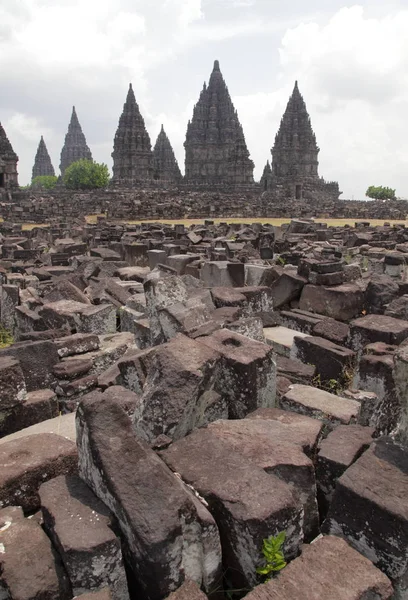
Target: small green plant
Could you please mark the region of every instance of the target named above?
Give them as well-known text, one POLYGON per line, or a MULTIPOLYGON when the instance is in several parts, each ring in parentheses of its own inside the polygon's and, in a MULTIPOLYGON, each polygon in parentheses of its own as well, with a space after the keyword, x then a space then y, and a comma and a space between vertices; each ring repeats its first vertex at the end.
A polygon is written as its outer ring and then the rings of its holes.
POLYGON ((282 532, 275 536, 271 536, 263 540, 262 552, 264 559, 264 566, 257 568, 257 574, 264 576, 267 582, 287 565, 282 551, 282 547, 286 538, 286 532, 282 532))
POLYGON ((12 334, 9 330, 5 329, 0 323, 0 348, 6 348, 10 346, 10 345, 14 343, 14 338, 12 334))
POLYGON ((279 256, 276 261, 276 265, 277 264, 281 266, 285 266, 286 264, 286 259, 281 256, 279 256))

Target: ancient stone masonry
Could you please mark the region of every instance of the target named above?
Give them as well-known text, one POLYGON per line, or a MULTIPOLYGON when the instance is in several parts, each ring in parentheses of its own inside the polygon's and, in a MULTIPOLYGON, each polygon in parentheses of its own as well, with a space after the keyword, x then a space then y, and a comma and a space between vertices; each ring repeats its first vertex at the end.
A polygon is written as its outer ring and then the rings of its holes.
POLYGON ((173 183, 178 183, 183 179, 172 147, 168 137, 162 125, 153 152, 153 178, 156 180, 173 183))
POLYGON ((32 171, 32 180, 38 176, 55 176, 55 172, 44 140, 42 135, 41 137, 35 158, 34 165, 32 171))
POLYGON ((340 194, 338 184, 334 182, 326 183, 318 174, 318 158, 319 150, 304 100, 296 82, 275 138, 275 143, 271 151, 272 155, 272 173, 266 166, 261 182, 262 188, 278 198, 291 198, 308 201, 319 199, 326 200, 330 199, 337 200, 340 194))
POLYGON ((132 84, 130 84, 127 96, 119 122, 114 141, 114 149, 112 153, 113 163, 113 183, 133 187, 139 185, 142 181, 151 180, 153 175, 153 154, 151 148, 151 141, 134 95, 132 84))
POLYGON ((61 152, 61 161, 60 165, 61 175, 63 176, 67 167, 71 165, 72 163, 82 159, 92 160, 92 155, 88 146, 76 113, 75 107, 73 107, 71 119, 68 127, 68 131, 65 138, 65 142, 61 152))
POLYGON ((193 117, 188 125, 185 144, 186 155, 185 162, 185 183, 213 186, 222 184, 235 185, 247 185, 253 183, 253 171, 254 165, 249 156, 242 127, 219 67, 219 62, 215 61, 213 70, 207 87, 205 83, 193 113, 193 117))
POLYGON ((18 156, 14 151, 2 125, 0 124, 0 189, 18 188, 18 175, 17 170, 18 156))

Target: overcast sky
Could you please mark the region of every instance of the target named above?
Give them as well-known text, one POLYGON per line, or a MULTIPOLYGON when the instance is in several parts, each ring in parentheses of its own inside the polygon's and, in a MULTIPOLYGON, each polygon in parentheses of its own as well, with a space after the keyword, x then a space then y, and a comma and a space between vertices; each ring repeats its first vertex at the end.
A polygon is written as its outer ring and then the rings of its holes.
POLYGON ((60 155, 73 104, 95 160, 112 165, 111 155, 114 135, 129 85, 131 81, 153 145, 163 123, 184 171, 184 140, 187 124, 204 81, 209 79, 214 59, 218 59, 243 127, 249 150, 256 166, 255 175, 258 180, 268 158, 281 117, 296 79, 306 102, 320 149, 320 174, 327 180, 338 180, 344 198, 363 198, 368 185, 392 186, 402 198, 408 196, 408 0, 362 0, 357 4, 346 4, 342 0, 0 0, 0 119, 19 158, 20 184, 28 184, 40 135, 44 135, 55 169, 59 171, 60 155))

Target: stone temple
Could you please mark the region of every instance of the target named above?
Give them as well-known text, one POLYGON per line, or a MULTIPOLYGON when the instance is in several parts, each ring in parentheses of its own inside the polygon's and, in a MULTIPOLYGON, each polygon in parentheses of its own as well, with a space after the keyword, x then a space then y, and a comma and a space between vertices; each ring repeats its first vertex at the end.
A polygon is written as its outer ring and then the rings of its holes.
POLYGON ((51 159, 42 135, 39 144, 35 158, 34 165, 32 171, 32 181, 38 176, 55 176, 54 168, 52 164, 51 159))
POLYGON ((305 103, 296 81, 294 89, 288 103, 275 138, 275 143, 271 151, 272 155, 272 167, 267 163, 261 180, 262 190, 271 192, 277 199, 290 198, 300 200, 332 199, 338 200, 340 193, 337 182, 327 182, 318 175, 318 155, 320 150, 317 144, 305 103))
POLYGON ((227 87, 220 70, 219 62, 215 61, 213 70, 207 87, 205 83, 197 103, 194 108, 192 120, 188 124, 185 145, 185 182, 189 184, 197 184, 207 186, 234 185, 249 185, 253 183, 253 171, 254 165, 249 155, 243 131, 227 87))
POLYGON ((0 190, 14 188, 18 187, 18 174, 17 170, 18 156, 14 151, 2 125, 0 124, 0 190))
POLYGON ((133 91, 132 84, 130 84, 127 96, 119 122, 114 141, 114 149, 112 153, 113 163, 113 182, 117 184, 134 186, 142 181, 151 180, 153 175, 153 153, 151 147, 151 141, 133 91))
POLYGON ((182 179, 182 175, 179 166, 169 139, 162 125, 153 152, 153 178, 159 181, 173 183, 179 183, 182 179))
POLYGON ((60 165, 61 175, 63 176, 67 167, 71 165, 72 163, 82 159, 92 160, 92 156, 91 151, 88 146, 76 113, 75 106, 74 105, 71 118, 68 128, 68 131, 65 138, 65 142, 61 152, 61 161, 60 165))

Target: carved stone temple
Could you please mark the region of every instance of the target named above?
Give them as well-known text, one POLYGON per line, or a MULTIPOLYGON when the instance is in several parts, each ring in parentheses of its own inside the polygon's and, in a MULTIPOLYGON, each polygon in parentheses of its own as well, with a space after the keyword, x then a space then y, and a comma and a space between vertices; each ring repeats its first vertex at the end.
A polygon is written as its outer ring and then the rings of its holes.
POLYGON ((210 77, 208 86, 204 83, 199 99, 194 108, 193 117, 188 124, 185 145, 185 182, 189 184, 197 184, 211 187, 222 185, 232 186, 252 184, 254 164, 250 158, 242 128, 227 87, 220 70, 219 62, 215 61, 213 71, 210 77))
POLYGON ((35 158, 34 165, 32 171, 32 181, 38 176, 55 176, 54 168, 52 164, 51 159, 44 141, 43 136, 41 136, 37 151, 35 158))
POLYGON ((182 175, 170 141, 162 125, 153 150, 153 177, 155 180, 172 183, 179 183, 182 179, 182 175))
POLYGON ((151 180, 153 176, 153 155, 150 138, 145 126, 144 120, 140 112, 139 107, 136 101, 132 85, 130 84, 127 96, 119 122, 114 141, 114 149, 112 153, 113 163, 113 182, 122 185, 128 185, 132 187, 143 181, 151 180))
POLYGON ((272 168, 267 162, 261 181, 262 190, 270 192, 278 199, 290 198, 300 200, 338 200, 340 194, 338 182, 327 182, 318 175, 318 155, 320 150, 317 145, 316 140, 304 100, 299 90, 297 82, 295 82, 294 89, 288 103, 275 138, 275 143, 271 151, 272 155, 272 168))
POLYGON ((18 156, 14 151, 2 125, 0 124, 0 191, 18 187, 18 174, 17 170, 18 156))
POLYGON ((74 105, 71 118, 68 128, 68 131, 65 138, 65 142, 61 152, 61 160, 60 165, 61 175, 63 176, 67 167, 71 165, 72 163, 82 159, 92 160, 92 156, 91 151, 88 146, 76 113, 75 106, 74 105))

